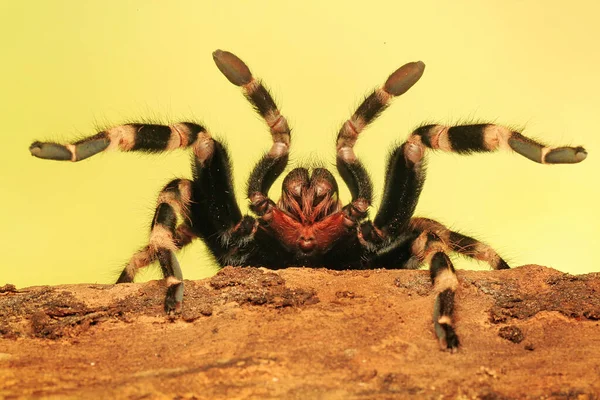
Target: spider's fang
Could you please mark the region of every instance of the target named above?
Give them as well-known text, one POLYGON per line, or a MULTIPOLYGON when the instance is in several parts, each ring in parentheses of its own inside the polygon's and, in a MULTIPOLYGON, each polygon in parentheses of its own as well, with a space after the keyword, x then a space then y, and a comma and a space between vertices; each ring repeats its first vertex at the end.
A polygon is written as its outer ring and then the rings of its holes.
POLYGON ((395 96, 401 95, 407 91, 420 79, 424 72, 425 64, 421 61, 413 62, 406 64, 399 68, 393 73, 390 75, 384 85, 384 90, 388 93, 395 96))
POLYGON ((231 83, 237 86, 242 86, 250 83, 253 78, 251 73, 247 65, 243 61, 233 54, 229 52, 220 50, 216 50, 213 54, 213 59, 219 69, 231 83))

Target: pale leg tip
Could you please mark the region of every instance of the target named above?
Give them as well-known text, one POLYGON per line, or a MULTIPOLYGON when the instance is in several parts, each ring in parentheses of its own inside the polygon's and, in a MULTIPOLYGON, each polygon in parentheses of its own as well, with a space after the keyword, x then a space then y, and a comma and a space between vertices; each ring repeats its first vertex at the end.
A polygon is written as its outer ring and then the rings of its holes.
POLYGON ((580 162, 586 159, 588 154, 586 150, 582 147, 578 147, 576 150, 575 158, 577 162, 580 162))
POLYGON ((41 142, 37 142, 37 141, 30 145, 29 150, 32 156, 40 157, 41 151, 41 142))

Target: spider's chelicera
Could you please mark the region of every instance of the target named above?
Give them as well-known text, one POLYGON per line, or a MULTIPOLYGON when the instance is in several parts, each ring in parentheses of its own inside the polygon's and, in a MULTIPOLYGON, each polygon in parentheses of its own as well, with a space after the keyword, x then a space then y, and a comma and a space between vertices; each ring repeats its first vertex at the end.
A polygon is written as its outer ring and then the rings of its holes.
POLYGON ((109 149, 155 153, 180 148, 191 148, 193 179, 176 179, 168 183, 159 194, 148 244, 135 253, 119 277, 118 282, 132 282, 137 271, 157 259, 168 284, 164 310, 169 313, 180 310, 183 297, 183 277, 174 253, 196 238, 203 239, 220 266, 259 266, 276 269, 293 266, 324 267, 331 269, 413 269, 427 263, 436 295, 433 321, 436 334, 443 348, 454 350, 460 345, 452 321, 457 280, 448 252, 455 252, 489 263, 493 269, 505 269, 510 267, 491 247, 475 239, 450 230, 434 220, 412 217, 425 178, 424 157, 426 150, 431 149, 467 154, 502 149, 512 150, 533 161, 544 164, 577 163, 585 159, 587 154, 583 147, 549 147, 502 126, 487 124, 453 126, 429 125, 418 127, 403 144, 392 149, 387 166, 381 205, 372 220, 367 218, 372 199, 372 184, 367 171, 353 150, 359 135, 388 105, 393 97, 403 94, 421 78, 425 67, 422 62, 408 63, 392 73, 381 87, 372 92, 342 126, 336 139, 337 169, 353 198, 346 205, 339 200, 337 183, 331 172, 323 168, 294 168, 283 180, 281 199, 275 203, 267 194, 277 177, 287 168, 290 145, 290 128, 265 86, 253 76, 245 63, 232 53, 218 50, 212 54, 216 65, 231 83, 242 88, 244 94, 270 128, 273 144, 251 171, 246 193, 254 216, 242 215, 234 194, 229 155, 223 144, 213 138, 203 126, 189 121, 168 126, 132 123, 111 128, 71 144, 36 142, 30 146, 31 155, 45 159, 79 161, 109 149))

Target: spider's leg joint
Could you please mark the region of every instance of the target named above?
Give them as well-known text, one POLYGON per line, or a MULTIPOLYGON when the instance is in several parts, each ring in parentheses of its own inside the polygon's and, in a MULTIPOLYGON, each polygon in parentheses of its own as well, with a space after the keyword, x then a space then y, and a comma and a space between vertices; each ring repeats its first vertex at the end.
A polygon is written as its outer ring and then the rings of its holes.
POLYGON ((193 146, 193 151, 195 156, 198 161, 202 164, 210 158, 213 154, 215 150, 215 145, 214 141, 210 135, 206 131, 203 134, 199 136, 197 140, 193 146))
MULTIPOLYGON (((161 224, 155 224, 151 232, 149 242, 150 246, 156 249, 166 249, 174 251, 178 249, 174 241, 173 235, 170 229, 166 227, 161 224)), ((172 207, 164 203, 159 206, 159 213, 161 211, 160 207, 172 207)))
POLYGON ((274 158, 278 158, 287 155, 289 152, 289 143, 281 142, 274 142, 271 148, 268 153, 268 156, 274 158))
POLYGON ((337 153, 339 158, 345 162, 351 164, 357 161, 357 157, 352 147, 341 147, 338 151, 337 153))
POLYGON ((345 225, 349 227, 356 225, 357 221, 364 219, 367 215, 367 213, 370 203, 367 199, 359 197, 351 203, 343 208, 345 216, 344 221, 345 225))
POLYGON ((411 162, 412 164, 416 164, 420 162, 423 158, 425 150, 423 145, 421 143, 408 141, 404 150, 404 154, 407 160, 411 162))

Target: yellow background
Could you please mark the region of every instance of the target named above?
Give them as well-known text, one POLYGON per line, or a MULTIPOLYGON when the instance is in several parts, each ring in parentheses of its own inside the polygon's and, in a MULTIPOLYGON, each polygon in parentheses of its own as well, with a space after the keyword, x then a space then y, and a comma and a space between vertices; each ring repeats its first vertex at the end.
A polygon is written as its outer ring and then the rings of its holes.
MULTIPOLYGON (((365 94, 384 81, 390 72, 407 61, 422 60, 428 65, 420 83, 393 104, 361 138, 356 150, 372 173, 377 193, 381 194, 385 156, 393 143, 404 140, 413 128, 424 122, 454 123, 483 120, 525 128, 525 134, 556 144, 586 145, 590 155, 582 165, 541 166, 514 154, 487 154, 468 157, 430 153, 428 179, 417 211, 488 242, 515 266, 534 262, 576 274, 600 270, 598 186, 599 160, 600 29, 597 20, 600 10, 597 1, 413 1, 409 2, 231 1, 75 1, 2 1, 0 7, 0 112, 1 130, 0 215, 2 256, 0 266, 0 282, 19 286, 87 282, 111 283, 132 253, 145 243, 157 193, 170 178, 190 176, 187 153, 179 152, 157 156, 117 153, 103 154, 77 164, 39 160, 29 156, 28 147, 33 140, 68 140, 95 133, 97 129, 134 120, 174 121, 199 119, 216 135, 228 142, 235 164, 235 183, 241 198, 250 167, 270 145, 268 130, 239 92, 216 70, 210 53, 217 48, 229 50, 241 57, 267 83, 293 128, 293 161, 319 159, 334 166, 334 138, 342 122, 349 117, 365 94)), ((201 243, 188 248, 180 258, 186 279, 212 275, 215 270, 201 243)), ((458 260, 458 268, 476 265, 458 260)), ((278 199, 278 182, 270 195, 278 199)))

